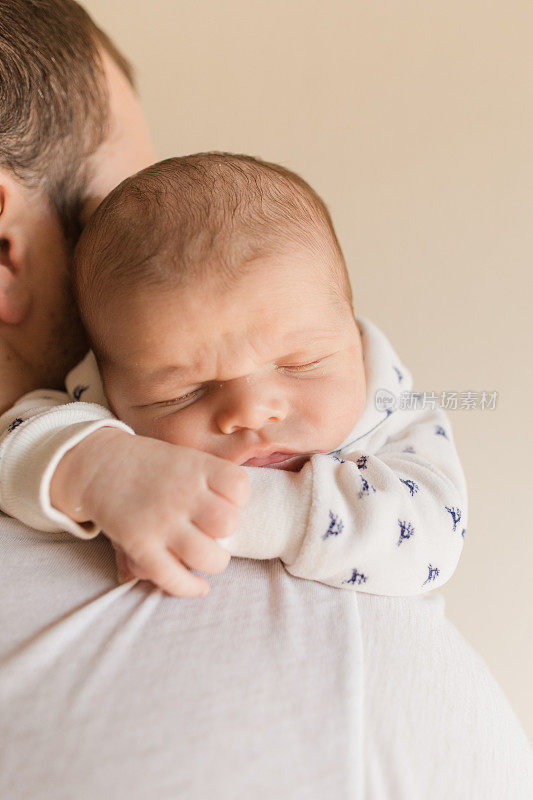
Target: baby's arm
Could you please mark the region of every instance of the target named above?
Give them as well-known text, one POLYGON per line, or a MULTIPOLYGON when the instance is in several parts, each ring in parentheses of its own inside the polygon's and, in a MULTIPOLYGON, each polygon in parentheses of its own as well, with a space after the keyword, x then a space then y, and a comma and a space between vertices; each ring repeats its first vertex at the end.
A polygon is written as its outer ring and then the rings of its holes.
POLYGON ((95 403, 73 402, 67 393, 38 391, 27 395, 0 418, 0 506, 4 512, 39 530, 54 532, 66 530, 81 538, 93 538, 103 529, 120 553, 125 553, 137 577, 147 578, 171 594, 188 597, 206 593, 208 585, 204 579, 190 572, 189 568, 208 573, 219 572, 227 566, 229 555, 214 539, 230 535, 237 527, 240 507, 248 497, 248 479, 243 468, 203 452, 132 434, 133 430, 114 418, 109 410, 95 403))
MULTIPOLYGON (((379 594, 413 594, 442 584, 451 576, 460 554, 466 522, 466 486, 445 416, 440 410, 394 412, 403 415, 403 428, 375 452, 356 450, 342 456, 315 455, 298 474, 265 468, 246 468, 252 485, 252 498, 243 511, 237 533, 224 544, 232 555, 262 559, 280 557, 294 575, 379 594)), ((52 531, 66 530, 88 539, 103 529, 119 549, 123 537, 135 543, 137 574, 154 575, 154 560, 137 546, 148 540, 147 531, 161 530, 161 516, 169 537, 175 529, 175 519, 192 498, 199 528, 213 538, 223 537, 237 528, 237 510, 247 495, 242 478, 243 469, 208 454, 129 434, 133 432, 98 403, 73 402, 65 392, 33 392, 0 418, 0 508, 36 529, 52 531), (224 486, 223 504, 208 484, 209 477, 224 486), (53 477, 56 494, 53 504, 49 498, 53 477)), ((159 558, 156 582, 169 590, 172 571, 176 594, 180 579, 168 558, 164 572, 159 558)), ((215 559, 194 553, 195 568, 208 572, 215 559)), ((71 387, 73 396, 86 384, 71 387)), ((181 573, 181 588, 188 577, 181 573)))
POLYGON ((9 515, 38 530, 50 532, 68 531, 81 538, 92 538, 99 534, 99 527, 92 522, 79 524, 50 504, 49 487, 54 471, 65 454, 85 438, 100 428, 116 428, 132 435, 132 429, 117 419, 108 408, 95 403, 75 402, 67 393, 54 390, 36 390, 25 395, 11 408, 0 416, 0 509, 9 515))
POLYGON ((385 595, 411 595, 427 591, 445 583, 455 570, 462 549, 466 526, 467 504, 466 484, 445 414, 439 410, 397 411, 404 419, 402 428, 374 453, 354 449, 339 456, 321 454, 313 456, 298 473, 264 468, 247 468, 251 481, 253 500, 245 507, 238 532, 224 544, 233 555, 261 558, 279 557, 293 575, 344 588, 385 595))

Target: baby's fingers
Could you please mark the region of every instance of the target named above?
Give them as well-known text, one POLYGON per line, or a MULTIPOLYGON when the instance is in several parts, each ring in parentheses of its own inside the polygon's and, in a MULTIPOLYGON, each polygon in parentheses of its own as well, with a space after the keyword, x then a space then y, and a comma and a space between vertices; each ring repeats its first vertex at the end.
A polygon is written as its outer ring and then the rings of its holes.
POLYGON ((208 574, 217 574, 223 572, 229 564, 230 554, 216 542, 204 534, 197 528, 191 526, 190 530, 186 535, 182 535, 179 542, 173 548, 171 543, 170 548, 174 549, 183 563, 190 568, 208 574))
POLYGON ((239 523, 240 515, 239 508, 214 494, 210 498, 195 510, 191 517, 191 522, 206 535, 213 538, 225 538, 233 534, 236 530, 239 523))
POLYGON ((216 468, 211 471, 207 483, 212 492, 224 498, 237 507, 241 507, 245 505, 249 498, 250 494, 250 483, 248 475, 243 468, 231 463, 227 462, 221 465, 217 464, 216 468))
POLYGON ((171 595, 179 597, 198 597, 207 594, 210 586, 206 580, 191 573, 177 558, 173 553, 166 549, 153 549, 149 553, 135 559, 135 564, 139 566, 153 583, 164 591, 171 595))
POLYGON ((125 583, 135 578, 143 580, 149 579, 149 576, 137 565, 133 562, 122 548, 117 543, 112 543, 115 552, 117 572, 117 576, 119 583, 125 583))

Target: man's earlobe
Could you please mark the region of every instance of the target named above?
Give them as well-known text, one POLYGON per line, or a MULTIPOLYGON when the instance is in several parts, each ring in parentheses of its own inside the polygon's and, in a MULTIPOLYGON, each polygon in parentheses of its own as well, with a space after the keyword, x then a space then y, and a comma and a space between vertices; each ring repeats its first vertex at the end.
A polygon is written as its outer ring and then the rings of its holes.
POLYGON ((12 221, 8 218, 6 201, 8 197, 5 185, 2 180, 0 187, 0 324, 18 325, 23 322, 30 309, 31 301, 31 296, 20 269, 20 265, 13 256, 12 221))
POLYGON ((31 296, 20 275, 14 267, 10 258, 10 242, 6 239, 0 239, 0 322, 12 325, 18 325, 24 320, 30 308, 31 296))

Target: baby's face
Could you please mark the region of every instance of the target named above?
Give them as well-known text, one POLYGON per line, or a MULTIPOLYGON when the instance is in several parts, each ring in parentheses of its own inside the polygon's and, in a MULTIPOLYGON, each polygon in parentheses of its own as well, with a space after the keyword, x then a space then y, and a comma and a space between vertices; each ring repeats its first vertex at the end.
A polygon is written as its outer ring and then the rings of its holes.
POLYGON ((116 415, 140 434, 181 445, 193 447, 243 465, 298 469, 306 459, 286 460, 291 456, 334 450, 349 435, 365 405, 365 379, 360 336, 350 306, 336 307, 318 277, 316 267, 294 257, 280 265, 280 259, 266 260, 227 291, 218 293, 201 287, 182 289, 143 289, 124 301, 112 300, 95 321, 96 331, 110 359, 101 368, 107 397, 116 415))

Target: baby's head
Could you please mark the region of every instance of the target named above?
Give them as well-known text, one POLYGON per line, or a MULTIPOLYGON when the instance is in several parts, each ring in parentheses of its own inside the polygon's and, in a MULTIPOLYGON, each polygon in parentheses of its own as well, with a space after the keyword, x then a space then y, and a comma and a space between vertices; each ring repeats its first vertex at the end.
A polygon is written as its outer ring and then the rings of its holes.
POLYGON ((100 369, 108 401, 113 411, 139 434, 203 450, 239 464, 282 463, 280 453, 303 454, 336 449, 355 426, 365 404, 365 379, 360 336, 352 310, 350 285, 344 261, 326 205, 300 177, 279 166, 240 155, 209 153, 162 161, 123 181, 101 204, 82 235, 75 256, 75 283, 79 305, 100 369))

